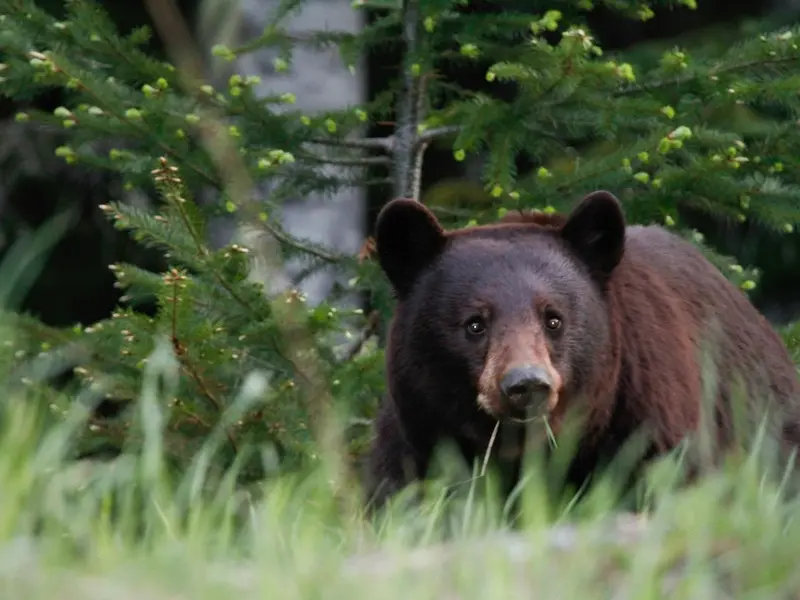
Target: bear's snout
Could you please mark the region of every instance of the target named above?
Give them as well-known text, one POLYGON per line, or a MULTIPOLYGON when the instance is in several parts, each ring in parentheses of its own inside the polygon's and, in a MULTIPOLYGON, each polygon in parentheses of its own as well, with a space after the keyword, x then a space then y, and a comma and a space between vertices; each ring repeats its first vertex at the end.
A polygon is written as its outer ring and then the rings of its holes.
POLYGON ((532 364, 513 367, 509 369, 502 375, 499 387, 504 400, 513 412, 526 412, 531 409, 537 409, 546 405, 553 390, 553 380, 544 366, 532 364))
POLYGON ((555 410, 563 385, 562 376, 554 367, 550 358, 548 345, 539 329, 519 327, 501 330, 491 344, 478 383, 478 405, 493 417, 505 421, 526 421, 528 417, 543 417, 555 410))

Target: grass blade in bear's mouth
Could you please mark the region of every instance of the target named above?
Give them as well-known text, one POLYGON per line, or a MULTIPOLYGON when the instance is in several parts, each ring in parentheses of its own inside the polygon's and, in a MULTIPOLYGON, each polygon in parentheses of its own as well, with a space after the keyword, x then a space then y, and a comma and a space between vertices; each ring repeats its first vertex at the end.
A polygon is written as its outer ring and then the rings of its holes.
POLYGON ((513 425, 525 426, 532 423, 540 423, 544 426, 547 435, 548 441, 554 449, 556 445, 555 435, 550 425, 549 416, 546 411, 537 411, 533 409, 529 409, 525 412, 521 411, 513 411, 504 421, 513 425))
POLYGON ((525 425, 526 424, 541 421, 546 421, 547 417, 546 412, 532 408, 526 410, 510 409, 508 416, 504 420, 508 422, 525 425))

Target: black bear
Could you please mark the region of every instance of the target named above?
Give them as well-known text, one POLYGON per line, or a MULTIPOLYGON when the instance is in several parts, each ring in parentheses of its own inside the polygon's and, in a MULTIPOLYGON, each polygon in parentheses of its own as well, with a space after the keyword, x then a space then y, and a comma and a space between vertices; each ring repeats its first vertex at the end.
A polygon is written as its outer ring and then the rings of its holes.
POLYGON ((388 336, 386 365, 387 393, 376 416, 374 441, 368 460, 368 492, 373 509, 411 481, 424 478, 436 443, 445 438, 453 440, 469 461, 485 453, 497 423, 521 429, 528 415, 545 416, 556 435, 568 409, 581 409, 583 427, 569 478, 579 486, 601 461, 610 458, 635 431, 645 429, 651 442, 650 456, 670 450, 698 426, 702 410, 701 345, 712 331, 714 365, 718 376, 713 419, 721 448, 732 435, 731 397, 739 380, 755 401, 769 395, 783 414, 774 432, 781 443, 794 448, 800 441, 799 387, 796 369, 780 337, 740 290, 730 282, 692 245, 659 226, 627 226, 619 201, 609 192, 597 191, 586 196, 570 214, 510 213, 499 223, 445 231, 433 213, 416 200, 397 199, 384 206, 376 222, 376 238, 378 261, 396 293, 397 305, 388 336))

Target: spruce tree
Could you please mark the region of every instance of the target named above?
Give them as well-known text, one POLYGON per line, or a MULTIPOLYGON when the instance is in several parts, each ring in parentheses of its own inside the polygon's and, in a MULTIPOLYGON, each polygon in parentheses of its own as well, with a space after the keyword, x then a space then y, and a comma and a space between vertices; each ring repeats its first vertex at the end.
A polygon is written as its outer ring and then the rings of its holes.
MULTIPOLYGON (((697 243, 725 275, 747 291, 757 286, 757 273, 709 247, 686 223, 681 210, 688 207, 725 219, 759 221, 778 233, 791 231, 800 221, 800 189, 795 161, 800 152, 798 28, 769 31, 728 44, 604 54, 584 22, 592 3, 551 0, 533 16, 509 4, 489 17, 463 12, 464 0, 406 0, 397 4, 380 3, 381 17, 357 35, 320 32, 310 42, 335 46, 348 64, 372 46, 401 40, 404 50, 402 70, 392 87, 366 105, 324 114, 302 114, 291 109, 291 95, 256 99, 248 73, 232 75, 226 89, 212 89, 189 62, 156 60, 141 49, 150 34, 144 28, 122 36, 98 6, 89 0, 69 1, 67 17, 59 21, 31 0, 0 0, 1 93, 16 100, 53 87, 68 90, 70 101, 50 114, 23 113, 17 119, 65 130, 71 142, 55 150, 65 161, 118 172, 129 186, 156 190, 162 199, 155 213, 114 201, 100 207, 116 226, 164 253, 170 268, 158 274, 125 264, 110 265, 125 294, 123 304, 109 319, 63 331, 45 327, 29 316, 19 315, 13 371, 62 411, 68 408, 50 386, 41 362, 73 363, 80 382, 93 384, 78 399, 103 397, 134 401, 140 396, 143 372, 159 343, 167 342, 178 367, 176 385, 162 407, 168 414, 164 448, 179 467, 211 436, 219 441, 221 464, 228 464, 246 447, 272 444, 286 470, 319 458, 320 421, 332 410, 345 422, 345 441, 352 456, 359 455, 369 435, 369 421, 383 388, 383 353, 375 344, 362 344, 391 313, 391 293, 373 258, 369 238, 360 256, 341 256, 287 234, 273 216, 286 196, 357 183, 368 186, 382 169, 391 177, 394 196, 418 197, 422 156, 429 144, 448 144, 458 161, 475 152, 488 156, 482 180, 492 205, 441 211, 440 217, 451 226, 491 221, 510 209, 565 210, 586 192, 604 187, 620 197, 631 223, 660 223, 697 243), (336 297, 312 307, 291 290, 273 291, 252 278, 253 257, 305 256, 310 268, 321 263, 350 273, 350 289, 370 292, 375 314, 336 310, 336 297), (259 235, 269 253, 238 242, 221 249, 210 249, 205 231, 209 218, 219 213, 232 213, 259 235), (511 101, 459 87, 439 75, 444 65, 485 66, 488 84, 513 83, 515 92, 511 101), (394 133, 385 139, 362 138, 357 132, 369 121, 394 121, 394 133), (270 180, 272 192, 268 198, 252 198, 251 182, 270 180), (219 202, 199 203, 192 199, 207 187, 218 190, 219 202), (157 316, 146 316, 137 307, 155 297, 157 316), (520 155, 535 165, 530 173, 515 172, 520 155), (354 342, 338 346, 336 333, 344 331, 354 342), (258 403, 242 405, 243 391, 258 403)), ((212 53, 222 61, 267 45, 283 49, 282 65, 290 63, 293 40, 283 24, 299 0, 284 5, 262 36, 240 48, 215 47, 212 53)), ((137 443, 128 411, 113 419, 91 418, 81 448, 137 443)), ((604 3, 630 18, 650 19, 654 11, 694 5, 693 1, 644 3, 619 1, 604 3)), ((262 475, 261 460, 250 460, 244 474, 262 475)))

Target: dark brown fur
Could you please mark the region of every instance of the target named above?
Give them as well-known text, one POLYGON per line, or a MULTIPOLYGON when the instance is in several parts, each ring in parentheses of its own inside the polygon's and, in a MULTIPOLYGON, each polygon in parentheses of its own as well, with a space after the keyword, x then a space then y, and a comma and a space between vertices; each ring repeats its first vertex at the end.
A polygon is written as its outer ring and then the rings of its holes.
POLYGON ((784 427, 774 432, 790 448, 798 444, 800 386, 795 368, 779 336, 739 289, 732 285, 693 246, 659 227, 626 227, 617 200, 605 191, 589 195, 571 215, 509 212, 499 223, 445 232, 425 207, 402 200, 388 204, 377 221, 378 257, 399 298, 387 349, 387 394, 376 419, 374 444, 369 459, 370 497, 378 505, 412 480, 424 478, 434 445, 443 438, 454 439, 468 460, 484 453, 496 421, 505 421, 509 409, 497 388, 500 375, 516 364, 536 362, 553 374, 554 392, 548 397, 547 412, 556 434, 567 410, 581 408, 585 422, 570 478, 578 486, 600 462, 611 457, 634 431, 644 427, 652 438, 651 455, 667 452, 698 427, 701 413, 701 350, 704 340, 710 340, 718 381, 714 418, 718 442, 729 443, 732 430, 730 403, 737 374, 754 400, 761 400, 767 392, 777 403, 784 427), (470 315, 480 315, 491 325, 479 341, 465 340, 462 325, 470 315), (563 332, 547 332, 542 325, 552 309, 563 315, 563 332))

